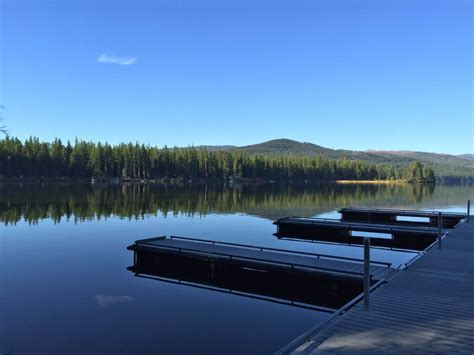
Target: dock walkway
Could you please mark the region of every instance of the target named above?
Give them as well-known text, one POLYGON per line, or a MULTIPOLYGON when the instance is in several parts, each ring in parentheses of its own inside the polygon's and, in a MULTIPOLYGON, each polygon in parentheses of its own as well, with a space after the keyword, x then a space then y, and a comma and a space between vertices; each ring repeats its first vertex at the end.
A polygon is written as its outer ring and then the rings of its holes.
POLYGON ((339 318, 311 337, 311 340, 300 346, 294 353, 335 354, 360 353, 457 353, 474 354, 474 217, 471 217, 471 223, 463 223, 443 238, 441 250, 436 245, 424 256, 416 261, 405 270, 398 273, 387 283, 376 290, 371 294, 369 311, 364 311, 362 301, 339 318))

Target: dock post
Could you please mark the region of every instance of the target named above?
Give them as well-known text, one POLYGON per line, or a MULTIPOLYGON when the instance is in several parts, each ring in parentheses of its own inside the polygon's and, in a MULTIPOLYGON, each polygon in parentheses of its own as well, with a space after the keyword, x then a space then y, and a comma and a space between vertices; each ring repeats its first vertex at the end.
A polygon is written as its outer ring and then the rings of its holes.
POLYGON ((442 227, 442 212, 439 212, 438 215, 438 248, 441 249, 441 245, 442 227))
POLYGON ((365 239, 364 237, 364 282, 364 310, 367 311, 369 310, 369 306, 370 286, 370 238, 366 237, 365 239))
POLYGON ((468 200, 467 207, 467 223, 471 222, 470 221, 470 200, 468 200))

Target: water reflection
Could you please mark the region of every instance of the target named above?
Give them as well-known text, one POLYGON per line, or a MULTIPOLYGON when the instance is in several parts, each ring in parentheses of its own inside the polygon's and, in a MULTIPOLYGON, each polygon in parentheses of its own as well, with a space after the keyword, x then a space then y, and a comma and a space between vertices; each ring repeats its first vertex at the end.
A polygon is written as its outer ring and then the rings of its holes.
POLYGON ((64 183, 46 183, 42 184, 26 183, 21 184, 3 183, 0 187, 0 221, 6 224, 15 224, 23 218, 29 223, 34 224, 41 220, 51 218, 56 224, 64 219, 78 222, 118 216, 129 219, 135 219, 159 215, 166 216, 170 215, 201 216, 211 213, 243 213, 273 219, 286 215, 314 215, 329 212, 341 207, 348 206, 430 208, 465 204, 468 198, 474 199, 474 191, 472 185, 349 185, 327 184, 312 185, 246 184, 234 186, 216 185, 171 185, 149 184, 100 185, 64 183))
POLYGON ((296 306, 331 312, 347 303, 362 291, 362 284, 358 278, 326 273, 307 273, 278 270, 268 270, 244 267, 233 263, 200 259, 172 254, 157 253, 152 251, 136 250, 134 258, 135 264, 127 269, 131 271, 137 276, 155 279, 164 282, 171 282, 249 297, 296 306))

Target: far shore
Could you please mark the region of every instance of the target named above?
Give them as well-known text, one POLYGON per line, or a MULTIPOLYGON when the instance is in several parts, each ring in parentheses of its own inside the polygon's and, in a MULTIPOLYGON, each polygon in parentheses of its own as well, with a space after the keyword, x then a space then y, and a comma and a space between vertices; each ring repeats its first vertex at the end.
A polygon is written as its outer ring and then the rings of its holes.
POLYGON ((440 183, 440 181, 432 182, 414 182, 402 179, 392 180, 298 180, 276 180, 254 179, 243 178, 225 179, 219 179, 215 178, 203 179, 170 178, 154 179, 114 178, 106 177, 100 177, 50 178, 8 178, 0 177, 0 182, 23 182, 27 183, 44 182, 93 183, 112 183, 116 184, 129 183, 148 183, 181 184, 185 183, 189 184, 200 183, 228 183, 232 184, 263 183, 304 183, 302 184, 317 183, 355 184, 389 185, 414 184, 429 184, 440 183))

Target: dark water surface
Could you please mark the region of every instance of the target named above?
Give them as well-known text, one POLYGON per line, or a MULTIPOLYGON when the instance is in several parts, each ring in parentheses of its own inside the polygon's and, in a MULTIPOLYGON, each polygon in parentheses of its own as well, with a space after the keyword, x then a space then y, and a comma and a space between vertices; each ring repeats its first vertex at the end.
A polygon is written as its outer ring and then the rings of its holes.
MULTIPOLYGON (((473 186, 369 185, 303 185, 295 186, 271 184, 235 186, 198 185, 170 186, 141 184, 103 185, 49 183, 45 184, 0 184, 0 338, 0 353, 23 354, 76 353, 80 354, 113 353, 117 354, 154 353, 270 353, 277 350, 305 330, 326 318, 327 313, 193 287, 137 277, 126 268, 133 265, 133 254, 125 248, 138 239, 162 235, 176 235, 338 255, 362 257, 361 247, 280 240, 273 236, 276 227, 271 223, 276 218, 288 215, 338 217, 336 210, 344 206, 387 207, 464 211, 467 199, 474 200, 473 186)), ((417 254, 375 248, 371 253, 375 260, 388 261, 398 265, 411 259, 417 254)))

